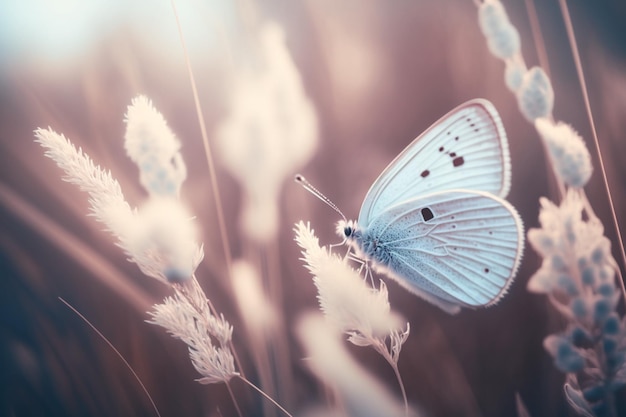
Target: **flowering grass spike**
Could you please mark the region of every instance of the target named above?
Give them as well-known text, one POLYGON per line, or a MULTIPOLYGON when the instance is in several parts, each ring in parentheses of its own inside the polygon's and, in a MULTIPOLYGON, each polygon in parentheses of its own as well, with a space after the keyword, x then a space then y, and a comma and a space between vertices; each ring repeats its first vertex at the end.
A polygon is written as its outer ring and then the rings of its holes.
POLYGON ((179 151, 181 146, 180 142, 168 126, 163 116, 154 107, 148 98, 140 95, 132 100, 126 114, 126 122, 127 126, 125 138, 125 148, 129 157, 140 167, 140 180, 145 189, 153 196, 169 196, 178 197, 182 183, 187 175, 186 166, 179 151))
POLYGON ((406 396, 397 365, 403 343, 407 340, 410 330, 409 322, 405 331, 401 327, 402 321, 398 315, 391 311, 385 284, 381 280, 379 290, 368 286, 365 278, 347 264, 347 259, 334 254, 326 247, 321 247, 317 238, 308 223, 298 222, 295 228, 297 244, 302 248, 303 258, 317 288, 320 308, 329 322, 337 329, 347 335, 350 342, 358 346, 370 346, 385 358, 394 370, 406 401, 406 396))
POLYGON ((306 94, 300 74, 288 50, 284 30, 276 23, 263 23, 257 33, 258 44, 252 59, 257 65, 237 72, 235 76, 228 117, 218 127, 216 140, 222 163, 245 190, 240 224, 245 236, 259 243, 266 243, 275 237, 280 226, 278 199, 283 182, 311 158, 317 146, 318 136, 318 122, 314 105, 306 94))
POLYGON ((175 287, 177 293, 172 297, 166 297, 163 303, 154 305, 150 314, 152 319, 148 322, 165 328, 172 336, 181 340, 188 345, 190 358, 194 367, 202 376, 197 381, 204 384, 227 382, 233 377, 240 375, 235 371, 234 359, 229 345, 231 341, 233 328, 222 316, 216 317, 210 311, 204 294, 194 278, 189 285, 175 287))
POLYGON ((341 416, 375 417, 384 416, 388 417, 417 416, 407 408, 403 409, 396 399, 390 394, 386 388, 354 360, 340 340, 338 331, 324 319, 312 313, 300 319, 297 329, 297 334, 307 353, 308 364, 317 377, 334 390, 345 410, 332 410, 324 409, 308 414, 316 417, 341 416))
POLYGON ((588 181, 591 176, 592 172, 591 158, 588 150, 583 140, 571 126, 562 122, 555 123, 549 119, 539 118, 535 120, 535 127, 546 144, 555 166, 556 171, 566 185, 579 188, 584 186, 588 181))
MULTIPOLYGON (((616 285, 616 274, 620 271, 611 254, 611 243, 604 235, 603 225, 593 212, 583 190, 592 175, 591 157, 583 140, 569 124, 554 121, 552 114, 554 103, 554 92, 547 74, 538 66, 527 71, 521 53, 505 58, 506 66, 505 76, 507 87, 515 92, 522 115, 534 125, 544 144, 563 198, 559 205, 542 197, 539 219, 542 228, 528 230, 528 241, 543 258, 542 266, 529 280, 527 288, 532 292, 547 294, 551 303, 569 322, 565 331, 547 336, 543 345, 553 358, 556 367, 567 375, 564 392, 570 405, 578 414, 588 416, 616 416, 614 393, 626 384, 626 318, 620 318, 616 310, 621 294, 616 285)), ((492 51, 492 33, 509 22, 504 8, 498 0, 487 0, 479 6, 479 24, 492 51)), ((566 11, 565 1, 562 5, 566 11)))
POLYGON ((569 321, 568 328, 563 332, 549 336, 544 340, 544 345, 553 358, 558 369, 571 375, 566 390, 569 401, 585 407, 593 415, 615 416, 613 393, 626 384, 626 318, 620 318, 616 310, 620 297, 615 281, 617 265, 612 257, 610 241, 603 235, 604 230, 599 220, 594 217, 583 221, 583 199, 577 191, 570 190, 561 205, 557 206, 546 199, 542 199, 540 217, 541 228, 529 230, 528 237, 530 243, 543 258, 542 267, 529 279, 528 290, 548 294, 552 303, 569 321), (586 402, 575 401, 576 397, 586 402))

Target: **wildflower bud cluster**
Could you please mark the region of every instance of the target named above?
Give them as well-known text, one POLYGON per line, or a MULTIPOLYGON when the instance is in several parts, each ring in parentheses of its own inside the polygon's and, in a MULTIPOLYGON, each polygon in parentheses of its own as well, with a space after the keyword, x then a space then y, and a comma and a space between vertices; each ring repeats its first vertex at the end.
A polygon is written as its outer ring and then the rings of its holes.
POLYGON ((520 111, 527 120, 535 125, 546 145, 559 180, 567 186, 581 188, 586 184, 592 173, 591 159, 587 147, 572 127, 561 122, 555 123, 552 117, 554 105, 554 91, 549 77, 542 68, 537 66, 527 69, 521 51, 519 34, 510 21, 503 5, 499 0, 486 0, 479 6, 478 13, 479 25, 487 40, 488 47, 492 54, 505 62, 505 83, 508 89, 515 94, 520 111))
POLYGON ((489 50, 494 56, 505 61, 506 66, 505 73, 505 82, 508 88, 516 95, 520 110, 526 119, 532 123, 537 118, 551 115, 554 104, 554 93, 549 78, 541 67, 534 67, 528 70, 521 54, 521 43, 518 31, 510 22, 504 6, 497 0, 486 0, 479 6, 479 25, 486 38, 489 50))
POLYGON ((516 96, 521 113, 536 129, 544 143, 557 180, 565 194, 560 206, 542 197, 539 219, 542 227, 529 230, 527 239, 543 259, 542 266, 528 281, 528 291, 546 294, 553 305, 569 322, 564 331, 547 336, 543 345, 553 358, 555 366, 568 375, 563 391, 571 407, 580 415, 593 416, 615 416, 614 393, 626 383, 626 319, 618 316, 617 309, 621 294, 616 287, 615 274, 619 271, 611 253, 611 242, 604 236, 602 223, 596 217, 586 199, 583 189, 592 175, 591 157, 583 140, 570 125, 553 120, 554 93, 549 77, 541 67, 527 68, 520 50, 519 34, 513 28, 500 0, 484 0, 478 7, 479 24, 492 54, 505 61, 505 84, 516 96))
POLYGON ((570 402, 574 401, 578 407, 585 406, 592 415, 604 415, 612 406, 612 394, 626 384, 626 318, 620 318, 616 310, 621 296, 615 284, 616 264, 610 253, 611 243, 603 234, 603 226, 597 218, 583 220, 583 203, 580 194, 570 189, 561 205, 557 206, 546 199, 541 200, 542 208, 540 214, 541 228, 529 230, 528 237, 530 243, 543 258, 542 266, 530 279, 528 285, 529 291, 548 294, 553 305, 568 319, 569 325, 564 331, 548 336, 544 341, 544 346, 554 359, 555 366, 564 373, 573 374, 570 378, 572 382, 566 391, 570 402))
POLYGON ((557 175, 561 178, 566 185, 577 188, 582 188, 589 180, 593 171, 590 154, 581 136, 568 124, 561 122, 556 123, 549 119, 543 118, 538 118, 535 122, 535 126, 552 157, 557 175))
POLYGON ((488 42, 488 46, 493 55, 503 60, 512 59, 515 55, 519 54, 521 45, 518 31, 509 21, 506 11, 500 2, 496 1, 486 1, 481 6, 479 10, 479 25, 488 42))

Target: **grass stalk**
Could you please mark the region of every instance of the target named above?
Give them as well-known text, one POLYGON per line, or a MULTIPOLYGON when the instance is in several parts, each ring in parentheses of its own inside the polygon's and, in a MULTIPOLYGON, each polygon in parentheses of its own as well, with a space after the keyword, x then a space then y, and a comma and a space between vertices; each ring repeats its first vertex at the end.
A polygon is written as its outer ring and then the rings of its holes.
MULTIPOLYGON (((281 383, 278 386, 278 394, 283 403, 289 404, 289 400, 292 396, 293 390, 293 377, 291 371, 290 362, 291 354, 288 341, 286 337, 286 333, 282 332, 277 337, 273 338, 274 342, 273 350, 276 367, 276 376, 281 383)), ((284 301, 281 270, 280 263, 280 253, 278 240, 274 238, 265 251, 263 256, 266 260, 267 271, 270 294, 275 305, 279 306, 281 310, 284 305, 284 301)), ((279 328, 283 329, 286 324, 282 315, 279 318, 279 328)))
POLYGON ((183 50, 187 70, 193 96, 204 149, 209 171, 209 175, 214 197, 214 201, 223 250, 225 257, 227 273, 228 277, 232 276, 232 256, 229 243, 228 234, 227 234, 220 192, 211 147, 208 140, 208 136, 195 79, 191 65, 191 63, 178 13, 175 4, 175 0, 171 0, 171 2, 183 50))
POLYGON ((57 298, 64 304, 72 311, 92 329, 113 351, 121 360, 134 377, 149 400, 157 416, 161 417, 160 413, 147 389, 137 374, 132 367, 115 346, 92 324, 86 317, 70 304, 65 300, 61 296, 57 298))
POLYGON ((548 57, 543 36, 541 31, 537 12, 534 4, 534 0, 525 0, 526 7, 536 51, 537 53, 539 63, 549 78, 551 78, 551 75, 548 57))
POLYGON ((230 383, 231 382, 227 381, 225 383, 226 386, 233 403, 239 417, 243 417, 243 415, 237 401, 235 396, 230 385, 230 383))
POLYGON ((399 386, 402 394, 404 405, 405 412, 405 416, 409 415, 408 399, 407 396, 403 381, 401 377, 397 363, 393 359, 390 355, 386 347, 381 343, 373 345, 374 349, 380 354, 382 355, 392 368, 396 377, 399 386))
MULTIPOLYGON (((611 191, 608 180, 593 116, 590 104, 589 96, 575 35, 571 18, 568 7, 565 0, 558 0, 565 25, 570 46, 573 56, 579 82, 581 87, 585 108, 590 125, 595 146, 598 157, 600 169, 608 200, 612 218, 614 225, 621 258, 622 258, 622 266, 626 269, 626 253, 614 204, 611 191)), ((626 289, 623 279, 620 279, 622 294, 626 300, 626 289)))
POLYGON ((258 392, 269 401, 273 404, 279 409, 287 416, 290 417, 294 417, 277 402, 269 396, 262 390, 243 376, 239 376, 240 381, 241 380, 247 384, 258 392))

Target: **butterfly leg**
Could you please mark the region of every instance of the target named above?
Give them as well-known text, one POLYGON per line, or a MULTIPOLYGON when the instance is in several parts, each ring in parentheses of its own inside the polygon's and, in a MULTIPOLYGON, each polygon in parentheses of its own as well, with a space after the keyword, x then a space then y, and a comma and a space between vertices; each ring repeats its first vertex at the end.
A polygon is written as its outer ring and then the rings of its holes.
POLYGON ((363 276, 363 280, 369 280, 370 284, 372 288, 376 288, 374 282, 372 270, 369 264, 366 260, 359 258, 353 254, 350 253, 346 256, 351 260, 359 264, 358 272, 360 276, 365 269, 365 273, 363 276))
POLYGON ((349 249, 344 257, 344 259, 346 258, 358 264, 359 265, 358 272, 361 273, 366 263, 366 261, 362 259, 355 255, 352 251, 352 249, 349 249))
POLYGON ((348 248, 348 249, 344 257, 354 262, 360 266, 357 271, 360 276, 365 268, 365 273, 363 277, 364 281, 369 279, 370 285, 371 283, 372 288, 376 288, 373 277, 372 271, 369 264, 366 260, 361 258, 354 254, 352 248, 348 248))
POLYGON ((341 240, 343 241, 337 243, 331 244, 329 246, 330 250, 331 249, 335 247, 341 246, 345 244, 346 244, 346 239, 341 240))
POLYGON ((353 253, 352 248, 348 248, 348 249, 345 256, 344 255, 344 259, 346 258, 354 262, 359 265, 359 267, 357 271, 360 275, 363 270, 363 269, 367 267, 367 262, 353 253))
POLYGON ((365 265, 366 271, 365 275, 365 279, 369 278, 369 280, 371 287, 375 289, 377 288, 374 282, 374 280, 372 270, 369 265, 369 264, 366 263, 365 265))

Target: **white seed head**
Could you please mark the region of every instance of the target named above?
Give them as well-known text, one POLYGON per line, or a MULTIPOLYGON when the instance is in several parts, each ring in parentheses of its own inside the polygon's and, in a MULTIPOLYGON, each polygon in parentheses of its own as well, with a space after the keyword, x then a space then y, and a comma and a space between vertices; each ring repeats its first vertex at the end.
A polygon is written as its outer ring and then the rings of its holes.
POLYGON ((144 96, 139 96, 132 100, 126 114, 126 121, 127 127, 125 137, 125 148, 129 157, 137 164, 140 170, 140 182, 151 195, 164 196, 178 196, 182 183, 186 177, 186 167, 180 153, 180 143, 167 124, 163 116, 153 106, 150 100, 144 96))
POLYGON ((505 83, 507 87, 511 92, 515 93, 519 90, 523 82, 524 74, 528 71, 522 59, 506 59, 505 74, 505 83))
POLYGON ((555 123, 548 119, 540 118, 535 121, 535 127, 545 142, 549 151, 557 172, 565 184, 572 187, 581 188, 587 183, 593 171, 589 151, 582 138, 570 125, 562 122, 555 123))
POLYGON ((533 123, 536 118, 545 118, 551 115, 554 105, 554 92, 550 80, 542 68, 538 67, 534 67, 525 73, 520 87, 516 93, 519 107, 521 112, 527 120, 533 123))
POLYGON ((178 199, 163 197, 153 197, 146 202, 137 213, 133 224, 129 224, 126 234, 127 238, 125 242, 129 251, 138 256, 145 253, 151 253, 154 258, 155 268, 160 269, 161 274, 171 283, 182 282, 189 279, 197 266, 195 262, 198 247, 197 243, 198 235, 197 229, 190 214, 184 205, 178 199))
POLYGON ((371 341, 376 338, 386 337, 395 329, 401 328, 402 322, 397 314, 391 312, 386 289, 383 283, 379 289, 375 289, 367 285, 366 281, 358 272, 348 265, 347 261, 332 253, 325 247, 320 247, 318 240, 308 224, 301 222, 296 225, 296 240, 302 249, 307 268, 313 276, 314 283, 318 290, 318 299, 321 309, 330 322, 343 332, 359 332, 363 339, 371 341))
POLYGON ((207 305, 207 300, 196 281, 192 279, 191 285, 186 287, 194 295, 199 297, 190 297, 178 291, 173 297, 166 297, 162 304, 155 304, 152 311, 148 312, 152 319, 147 322, 163 327, 174 337, 179 339, 188 345, 190 358, 194 367, 202 376, 197 381, 204 384, 227 382, 238 374, 235 369, 233 356, 228 345, 231 340, 233 329, 223 316, 217 317, 212 315, 207 305))
POLYGON ((269 242, 276 234, 280 223, 277 202, 283 182, 288 179, 311 158, 317 145, 318 135, 318 125, 316 113, 312 103, 306 95, 300 75, 288 51, 283 30, 275 24, 265 24, 259 32, 259 65, 255 70, 240 73, 236 77, 231 95, 230 114, 219 127, 217 133, 217 143, 223 164, 243 187, 246 203, 241 228, 247 236, 257 242, 269 242), (251 214, 256 210, 262 211, 263 217, 251 214))
POLYGON ((503 31, 511 24, 505 9, 501 3, 497 0, 487 0, 482 2, 478 10, 479 25, 484 35, 488 37, 503 31))
POLYGON ((503 60, 511 58, 520 52, 521 46, 520 36, 517 30, 513 25, 509 24, 500 31, 490 35, 487 39, 488 48, 493 55, 503 60))

